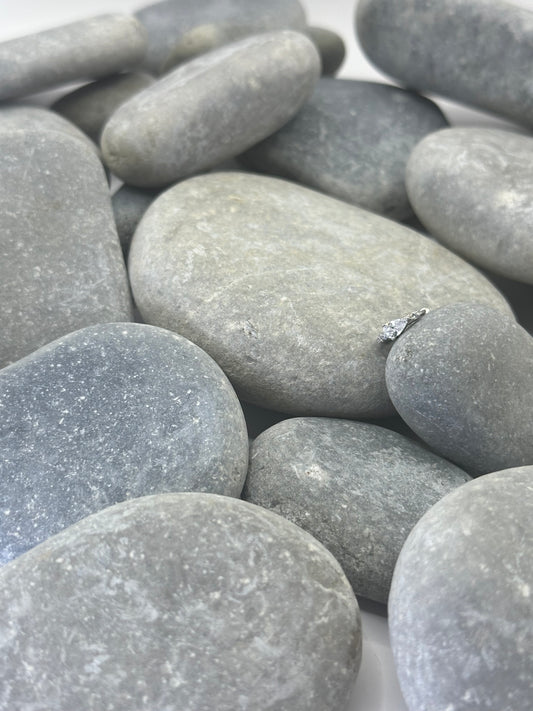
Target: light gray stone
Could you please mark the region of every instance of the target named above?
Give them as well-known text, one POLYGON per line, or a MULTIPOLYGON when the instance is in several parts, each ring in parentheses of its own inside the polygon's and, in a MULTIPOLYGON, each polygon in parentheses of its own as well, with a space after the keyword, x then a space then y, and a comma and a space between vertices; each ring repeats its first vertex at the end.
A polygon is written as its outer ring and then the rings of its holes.
POLYGON ((132 313, 131 300, 125 266, 114 224, 106 178, 102 166, 91 149, 78 138, 47 130, 0 131, 0 152, 2 156, 0 191, 2 258, 0 262, 0 368, 13 362, 52 340, 81 327, 102 322, 130 320, 132 313))
POLYGON ((372 62, 380 69, 415 90, 440 94, 456 101, 499 114, 512 120, 533 127, 533 85, 530 80, 530 69, 533 62, 533 14, 530 9, 518 7, 505 0, 441 0, 435 3, 424 0, 360 0, 357 5, 356 28, 360 44, 372 62))
POLYGON ((205 0, 195 3, 184 3, 180 0, 164 0, 140 9, 136 15, 145 27, 148 35, 148 50, 144 64, 153 73, 158 74, 169 59, 170 55, 180 47, 182 52, 186 53, 188 44, 195 55, 201 46, 208 50, 245 36, 281 29, 293 29, 303 31, 306 25, 305 13, 299 0, 269 0, 268 4, 260 0, 205 0))
POLYGON ((174 70, 121 106, 110 119, 103 131, 101 143, 104 158, 112 171, 127 183, 143 187, 163 186, 193 173, 211 168, 243 151, 279 128, 293 116, 312 92, 320 73, 320 60, 314 45, 307 37, 293 31, 279 31, 247 38, 199 57, 174 70))
POLYGON ((241 158, 246 167, 295 180, 333 196, 397 220, 405 219, 413 214, 405 189, 405 170, 410 153, 418 142, 427 134, 447 126, 447 122, 439 108, 429 100, 407 91, 388 85, 362 81, 322 78, 311 97, 295 117, 278 131, 250 149, 241 158))
POLYGON ((502 130, 472 127, 447 129, 428 136, 417 145, 409 159, 406 175, 406 186, 410 201, 418 217, 433 236, 474 263, 510 278, 533 284, 533 241, 531 233, 533 222, 533 138, 502 130))
POLYGON ((123 73, 104 78, 83 86, 64 96, 52 105, 53 110, 63 116, 77 126, 94 141, 99 142, 101 130, 111 116, 120 105, 140 91, 151 85, 155 80, 147 74, 141 73, 123 73))
POLYGON ((322 74, 328 76, 332 76, 337 72, 344 61, 346 53, 346 48, 343 39, 335 32, 325 28, 319 27, 308 27, 306 31, 308 35, 316 45, 321 58, 322 68, 322 74))
POLYGON ((81 521, 0 570, 0 636, 3 661, 0 671, 0 711, 45 708, 49 711, 159 709, 167 711, 255 711, 262 709, 313 711, 346 708, 360 661, 361 639, 360 615, 356 599, 339 565, 326 549, 301 529, 270 512, 238 500, 209 494, 185 493, 145 497, 114 506, 81 521))
POLYGON ((403 695, 410 710, 454 711, 530 711, 533 694, 533 528, 533 465, 491 473, 465 485, 443 498, 424 516, 411 533, 400 555, 394 575, 389 602, 389 621, 391 644, 403 695))
POLYGON ((0 43, 0 99, 13 98, 40 91, 78 79, 103 77, 134 66, 142 60, 146 51, 146 34, 142 26, 133 16, 118 14, 107 14, 93 17, 0 43))
POLYGON ((0 564, 5 563, 84 517, 114 503, 140 496, 171 491, 204 491, 238 497, 244 483, 248 462, 248 440, 243 414, 233 389, 224 374, 208 355, 179 335, 141 324, 116 323, 89 327, 63 337, 0 372, 0 499, 2 503, 2 522, 0 526, 0 564))
POLYGON ((166 191, 150 206, 134 235, 129 258, 130 277, 135 300, 145 321, 177 331, 201 346, 221 365, 243 399, 266 408, 302 415, 316 414, 351 418, 381 416, 393 412, 385 387, 384 367, 389 347, 376 341, 383 323, 423 306, 431 308, 470 297, 510 314, 510 309, 497 290, 469 264, 434 242, 394 222, 294 184, 269 177, 234 172, 203 175, 182 182, 166 191))
POLYGON ((259 435, 252 445, 249 471, 243 493, 244 499, 280 514, 310 533, 328 549, 340 563, 356 594, 380 602, 387 602, 394 565, 408 534, 424 513, 443 496, 470 479, 468 475, 450 463, 395 432, 370 424, 330 418, 292 418, 279 423, 259 435))
POLYGON ((386 384, 392 401, 402 418, 435 451, 455 462, 472 474, 482 474, 504 468, 533 464, 533 338, 511 318, 485 305, 472 303, 450 305, 429 313, 398 338, 390 350, 386 366, 386 384))
POLYGON ((150 205, 158 194, 157 190, 142 189, 127 185, 123 185, 120 189, 115 192, 111 200, 115 221, 120 242, 124 253, 128 253, 132 237, 142 217, 150 205))

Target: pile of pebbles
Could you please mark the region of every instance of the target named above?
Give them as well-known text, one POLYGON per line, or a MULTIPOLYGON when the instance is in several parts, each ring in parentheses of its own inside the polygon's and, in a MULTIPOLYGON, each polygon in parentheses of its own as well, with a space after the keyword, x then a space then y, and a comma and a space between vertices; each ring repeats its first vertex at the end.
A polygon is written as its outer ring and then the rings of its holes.
POLYGON ((533 140, 533 12, 499 0, 441 0, 437 3, 358 0, 355 30, 367 57, 401 86, 334 78, 346 52, 341 38, 329 30, 309 27, 299 0, 206 0, 196 4, 165 0, 128 15, 98 16, 0 44, 0 651, 0 711, 136 709, 191 711, 347 711, 361 659, 363 641, 358 598, 388 606, 392 647, 401 688, 410 711, 530 711, 533 694, 533 140), (417 91, 441 95, 516 121, 516 130, 450 126, 440 107, 417 91), (33 104, 31 94, 91 78, 47 108, 33 104), (124 183, 111 197, 109 181, 124 183))

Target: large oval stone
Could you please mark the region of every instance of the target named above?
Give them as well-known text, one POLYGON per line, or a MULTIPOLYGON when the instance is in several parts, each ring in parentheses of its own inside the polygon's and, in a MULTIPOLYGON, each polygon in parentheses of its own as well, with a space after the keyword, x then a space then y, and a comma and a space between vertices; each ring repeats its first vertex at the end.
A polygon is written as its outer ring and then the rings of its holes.
POLYGON ((411 533, 400 555, 394 574, 389 602, 389 620, 391 644, 403 695, 410 710, 456 711, 530 711, 533 694, 533 528, 533 465, 491 473, 461 487, 443 498, 424 516, 411 533))
POLYGON ((443 496, 470 479, 468 475, 450 463, 396 432, 370 424, 330 418, 292 418, 281 422, 260 434, 253 442, 249 470, 243 493, 245 499, 282 515, 309 532, 329 549, 342 566, 356 594, 381 602, 386 602, 396 560, 408 534, 424 513, 443 496))
POLYGON ((407 192, 416 214, 433 236, 471 261, 496 273, 518 280, 533 284, 533 242, 531 235, 533 220, 533 138, 501 130, 471 127, 448 129, 429 136, 417 145, 409 159, 406 176, 407 192))
POLYGON ((533 14, 530 9, 518 7, 507 0, 440 0, 436 2, 417 0, 402 3, 395 0, 360 0, 357 5, 356 26, 359 41, 364 51, 375 65, 411 88, 424 92, 437 93, 462 103, 466 103, 533 127, 533 86, 529 79, 533 53, 533 14))
POLYGON ((197 490, 239 497, 244 482, 248 461, 247 431, 240 405, 226 377, 208 355, 182 337, 152 326, 122 323, 89 327, 63 337, 0 372, 0 499, 3 505, 0 526, 0 564, 8 561, 80 519, 114 503, 144 495, 172 491, 197 490))
POLYGON ((429 133, 445 127, 448 123, 438 107, 430 101, 413 93, 388 85, 362 81, 322 78, 311 97, 293 119, 278 131, 247 151, 241 158, 247 167, 294 180, 346 201, 395 219, 401 220, 413 215, 405 189, 405 170, 410 153, 418 142, 429 133))
POLYGON ((0 711, 45 707, 59 711, 117 709, 164 709, 170 711, 288 709, 302 711, 345 709, 360 660, 361 632, 357 601, 338 563, 317 541, 296 526, 270 512, 238 500, 207 494, 188 493, 151 496, 123 503, 88 517, 0 570, 0 640, 4 659, 0 671, 0 711))
POLYGON ((507 304, 493 286, 468 264, 433 241, 391 221, 287 181, 235 172, 197 176, 168 190, 149 207, 134 236, 129 260, 130 276, 135 299, 145 321, 177 331, 203 347, 222 367, 244 399, 266 408, 299 414, 357 417, 381 416, 393 411, 385 387, 384 369, 388 347, 376 341, 383 323, 422 306, 433 307, 470 297, 510 313, 507 304))
POLYGON ((456 462, 471 474, 482 474, 500 469, 533 463, 533 337, 511 318, 485 305, 473 303, 448 305, 426 315, 399 338, 392 347, 386 363, 386 379, 388 391, 394 405, 407 424, 438 453, 456 462))
POLYGON ((54 339, 72 331, 95 323, 130 320, 132 313, 131 299, 124 261, 114 223, 106 177, 101 164, 91 148, 77 138, 62 131, 40 130, 0 130, 0 151, 2 155, 0 194, 0 226, 2 237, 2 258, 0 262, 0 330, 0 368, 15 361, 54 339))
POLYGON ((251 37, 210 52, 180 66, 123 104, 113 115, 104 128, 101 142, 104 159, 112 172, 129 184, 145 187, 163 186, 193 173, 207 169, 245 150, 279 128, 293 116, 312 92, 320 73, 320 59, 313 43, 304 35, 291 31, 279 31, 251 37))

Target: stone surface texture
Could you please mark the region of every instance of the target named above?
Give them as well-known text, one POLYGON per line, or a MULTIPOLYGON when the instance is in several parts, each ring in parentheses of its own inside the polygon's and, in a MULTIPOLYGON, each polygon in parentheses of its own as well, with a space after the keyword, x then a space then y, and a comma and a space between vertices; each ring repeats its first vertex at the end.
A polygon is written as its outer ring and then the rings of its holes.
POLYGON ((250 149, 241 157, 246 167, 295 180, 333 196, 397 220, 402 220, 413 214, 405 189, 405 171, 408 158, 415 145, 429 133, 447 127, 447 122, 439 108, 430 101, 411 92, 384 84, 353 80, 322 78, 311 97, 293 119, 278 131, 250 149))
POLYGON ((172 711, 254 711, 266 709, 305 711, 346 708, 360 660, 361 630, 358 606, 350 586, 334 558, 308 534, 275 514, 241 501, 215 495, 187 493, 152 496, 123 503, 89 517, 0 570, 0 646, 4 660, 0 672, 0 709, 83 709, 87 711, 149 709, 172 711))
POLYGON ((174 186, 157 198, 147 211, 134 236, 129 257, 130 277, 135 300, 145 321, 181 333, 207 351, 221 365, 243 399, 265 408, 303 415, 326 415, 349 418, 382 416, 393 412, 385 387, 384 367, 389 347, 376 341, 383 323, 423 306, 432 308, 469 297, 511 313, 498 291, 471 266, 431 240, 391 221, 291 183, 269 177, 233 172, 198 176, 174 186))
POLYGON ((533 464, 533 338, 511 318, 485 305, 473 303, 464 303, 447 306, 429 313, 402 335, 392 346, 386 363, 386 384, 392 401, 402 418, 433 450, 457 463, 470 473, 475 475, 512 467, 533 464))
POLYGON ((0 372, 0 497, 3 509, 0 530, 0 563, 4 563, 89 514, 123 500, 168 491, 204 491, 239 497, 248 467, 248 439, 243 414, 233 390, 226 377, 209 356, 181 336, 151 326, 123 323, 91 327, 69 334, 0 372))
POLYGON ((26 95, 79 79, 103 77, 136 65, 143 59, 146 51, 146 34, 142 26, 132 15, 110 14, 97 16, 0 43, 0 100, 26 95))
POLYGON ((101 322, 129 320, 132 315, 131 300, 125 266, 114 224, 106 178, 102 166, 91 149, 80 140, 65 133, 46 130, 0 131, 0 151, 2 155, 0 190, 1 235, 0 286, 0 367, 7 365, 60 336, 82 327, 101 322))
POLYGON ((138 92, 153 84, 154 78, 144 73, 131 73, 116 74, 85 85, 62 97, 52 105, 53 110, 63 116, 77 126, 95 142, 99 142, 102 128, 119 106, 138 92))
POLYGON ((331 551, 341 565, 356 594, 381 602, 387 602, 394 565, 408 534, 424 513, 443 496, 470 479, 463 471, 403 436, 382 427, 352 421, 329 418, 292 418, 279 423, 259 435, 252 445, 249 471, 243 493, 245 499, 285 517, 309 532, 331 551))
POLYGON ((406 175, 406 185, 410 201, 418 217, 434 237, 476 264, 507 277, 533 284, 533 241, 532 236, 533 214, 533 138, 502 130, 473 127, 445 129, 427 137, 417 145, 409 159, 406 175))
POLYGON ((357 6, 356 28, 360 44, 372 62, 380 69, 415 90, 440 94, 456 101, 500 114, 509 119, 533 127, 533 86, 529 80, 530 68, 533 61, 533 14, 530 9, 518 7, 505 0, 442 0, 438 2, 423 0, 407 0, 400 3, 395 0, 360 0, 357 6))
POLYGON ((411 533, 400 555, 394 575, 389 602, 389 620, 391 643, 403 695, 410 710, 430 709, 436 711, 530 711, 533 695, 533 528, 533 465, 491 473, 465 485, 446 496, 425 515, 411 533))
POLYGON ((308 27, 306 31, 308 35, 316 45, 320 55, 322 67, 322 74, 326 76, 333 76, 339 69, 343 63, 346 55, 346 48, 343 39, 335 32, 325 28, 319 27, 308 27))
POLYGON ((306 26, 305 14, 302 6, 298 0, 269 0, 268 4, 260 0, 203 0, 197 3, 184 3, 180 0, 164 0, 140 9, 136 15, 147 30, 148 38, 148 49, 144 64, 150 72, 158 74, 176 48, 181 46, 182 50, 189 44, 196 48, 199 42, 209 49, 244 36, 282 29, 304 30, 306 26))
POLYGON ((134 233, 142 217, 150 205, 158 194, 158 191, 133 187, 128 185, 122 185, 113 195, 111 200, 115 221, 120 242, 124 252, 127 253, 134 233))
POLYGON ((279 128, 293 116, 312 92, 320 74, 320 59, 313 43, 304 35, 291 31, 280 31, 253 36, 201 56, 174 70, 121 106, 103 129, 101 145, 106 163, 113 172, 127 183, 143 187, 163 186, 193 173, 213 167, 217 164, 240 153, 279 128))

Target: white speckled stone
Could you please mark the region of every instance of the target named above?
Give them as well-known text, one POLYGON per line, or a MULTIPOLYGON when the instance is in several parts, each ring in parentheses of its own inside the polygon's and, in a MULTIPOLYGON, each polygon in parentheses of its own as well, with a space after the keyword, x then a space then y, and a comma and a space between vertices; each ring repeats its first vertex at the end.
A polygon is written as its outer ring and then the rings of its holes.
POLYGON ((509 315, 509 308, 497 290, 472 267, 430 239, 384 218, 294 184, 269 177, 233 172, 198 176, 174 186, 158 197, 146 212, 134 236, 129 257, 130 277, 135 300, 145 321, 181 333, 207 351, 221 365, 243 399, 265 408, 303 415, 325 415, 351 418, 382 416, 393 412, 385 387, 384 368, 389 347, 376 341, 383 323, 423 306, 432 308, 468 297, 489 304, 509 315))
POLYGON ((360 617, 356 599, 338 563, 317 541, 296 526, 270 512, 238 500, 207 494, 185 493, 145 497, 114 506, 81 521, 0 570, 0 647, 4 656, 0 671, 0 711, 43 709, 58 711, 146 710, 185 711, 256 711, 266 709, 317 711, 346 709, 360 660, 361 642, 360 617))
POLYGON ((95 323, 130 320, 132 316, 131 300, 125 266, 113 219, 107 182, 103 169, 93 150, 78 138, 61 131, 29 130, 0 131, 0 230, 2 237, 0 268, 0 368, 69 332, 95 323))
POLYGON ((0 527, 0 563, 5 563, 87 515, 125 499, 161 492, 195 490, 239 497, 245 479, 248 462, 248 440, 242 409, 226 377, 208 355, 179 335, 146 325, 122 323, 89 327, 63 337, 0 372, 0 500, 3 506, 0 527))
POLYGON ((310 533, 326 546, 342 566, 356 594, 381 602, 386 602, 396 559, 409 532, 427 510, 447 493, 469 480, 469 476, 455 466, 401 435, 384 428, 358 422, 328 418, 292 418, 279 423, 259 435, 253 442, 249 469, 243 493, 244 499, 280 514, 310 533))
POLYGON ((429 313, 398 338, 391 348, 386 365, 386 384, 392 401, 402 418, 433 450, 457 463, 470 473, 476 475, 511 467, 533 464, 533 337, 511 318, 483 304, 463 303, 450 305, 429 313))
POLYGON ((279 31, 253 36, 210 52, 182 65, 122 105, 109 120, 102 133, 101 145, 104 158, 109 168, 127 183, 142 187, 163 186, 193 173, 211 168, 245 150, 279 128, 294 116, 312 91, 320 75, 320 60, 314 44, 304 35, 291 31, 279 31))
POLYGON ((0 99, 12 98, 40 91, 78 79, 103 77, 138 64, 143 58, 146 51, 146 34, 141 24, 132 15, 108 14, 89 18, 0 43, 0 99))
POLYGON ((533 483, 533 465, 491 473, 461 487, 443 498, 424 516, 411 533, 400 555, 394 574, 389 602, 389 622, 391 643, 403 695, 411 711, 530 711, 533 694, 533 483))
POLYGON ((359 0, 357 5, 356 28, 360 44, 370 59, 378 68, 418 91, 440 94, 456 101, 498 113, 510 119, 533 127, 533 85, 530 79, 531 65, 533 61, 533 13, 530 8, 519 7, 506 0, 359 0))
POLYGON ((501 130, 471 127, 447 129, 428 136, 417 145, 409 159, 406 175, 406 185, 410 201, 418 217, 434 237, 476 264, 513 279, 533 284, 533 241, 532 237, 533 213, 533 137, 520 135, 501 130))

